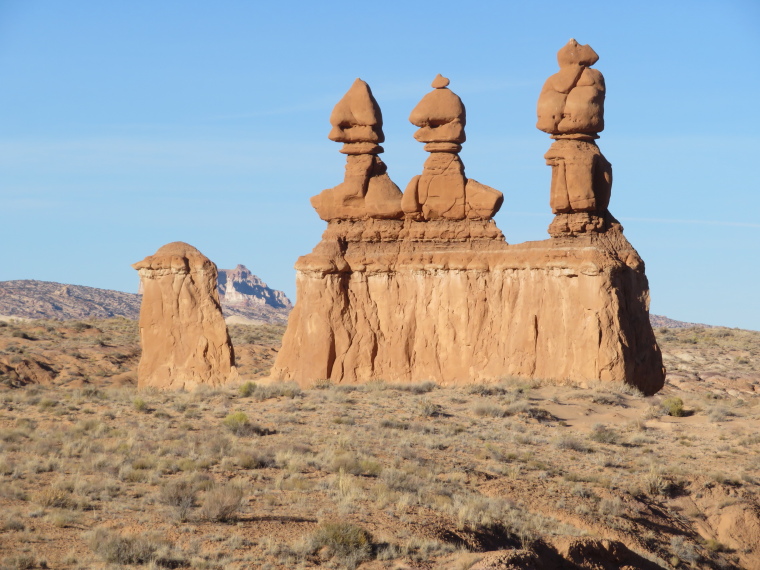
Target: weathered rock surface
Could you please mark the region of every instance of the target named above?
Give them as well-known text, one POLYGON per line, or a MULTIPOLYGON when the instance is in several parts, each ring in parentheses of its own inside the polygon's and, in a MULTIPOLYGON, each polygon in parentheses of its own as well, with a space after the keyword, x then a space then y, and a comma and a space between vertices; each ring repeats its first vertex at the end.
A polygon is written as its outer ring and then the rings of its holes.
POLYGON ((414 135, 430 153, 421 176, 412 178, 401 201, 405 219, 332 219, 315 250, 297 261, 297 299, 272 375, 276 378, 295 380, 306 386, 325 378, 337 383, 359 383, 380 379, 392 382, 435 381, 442 384, 467 384, 513 376, 584 385, 598 380, 625 382, 650 395, 662 388, 666 371, 648 318, 649 292, 643 261, 623 235, 622 227, 607 210, 611 187, 611 168, 592 140, 601 129, 604 83, 600 73, 587 68, 598 59, 593 50, 572 40, 559 54, 561 71, 548 81, 539 101, 539 127, 543 126, 549 106, 552 123, 547 128, 557 139, 546 158, 553 167, 551 206, 557 215, 549 231, 552 239, 509 246, 491 218, 503 202, 501 192, 466 178, 458 153, 465 138, 465 109, 460 99, 447 88, 449 81, 438 75, 433 87, 412 112, 409 120, 420 128, 414 135))
POLYGON ((140 314, 140 334, 142 354, 138 370, 138 387, 153 387, 163 389, 192 389, 202 384, 215 386, 237 379, 233 348, 222 313, 217 290, 217 267, 195 248, 183 242, 173 242, 160 248, 157 253, 131 266, 139 272, 142 283, 143 296, 140 314))
POLYGON ((378 143, 384 141, 381 111, 366 82, 356 79, 353 85, 335 107, 330 118, 332 129, 327 137, 331 140, 344 143, 341 153, 347 154, 344 182, 337 186, 323 191, 311 199, 312 205, 322 219, 327 221, 371 218, 394 219, 402 217, 401 192, 387 174, 387 167, 377 155, 384 150, 378 143))
POLYGON ((643 263, 616 223, 605 233, 508 245, 493 221, 430 222, 390 222, 378 221, 330 224, 317 248, 296 263, 298 296, 272 375, 276 377, 295 380, 305 386, 325 377, 335 382, 358 383, 379 379, 396 382, 433 380, 443 384, 462 384, 499 379, 506 376, 546 379, 559 383, 581 383, 602 380, 627 382, 650 394, 660 389, 664 380, 661 356, 648 321, 649 292, 643 263))
POLYGON ((424 149, 431 153, 424 165, 422 175, 416 176, 408 183, 401 202, 405 217, 416 220, 435 220, 439 219, 456 220, 470 219, 485 220, 492 218, 502 205, 504 195, 497 190, 466 177, 463 164, 458 154, 465 139, 466 111, 461 99, 448 89, 449 80, 439 74, 432 83, 434 90, 424 96, 411 113, 408 120, 420 129, 414 135, 415 139, 426 144, 424 149))
POLYGON ((602 73, 590 67, 599 57, 589 45, 580 45, 572 38, 558 53, 559 71, 546 81, 540 94, 537 106, 537 128, 550 134, 555 141, 545 155, 547 165, 552 167, 550 206, 557 216, 548 229, 551 236, 569 236, 584 233, 604 231, 612 184, 612 169, 594 141, 604 128, 604 101, 606 89, 602 73))

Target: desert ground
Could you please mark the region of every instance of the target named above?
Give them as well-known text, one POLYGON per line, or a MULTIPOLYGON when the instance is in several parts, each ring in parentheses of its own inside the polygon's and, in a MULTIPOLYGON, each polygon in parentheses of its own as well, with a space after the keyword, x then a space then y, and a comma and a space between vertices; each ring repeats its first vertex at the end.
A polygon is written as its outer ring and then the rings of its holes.
POLYGON ((140 353, 136 323, 126 320, 0 322, 0 568, 310 568, 595 568, 760 568, 760 333, 727 328, 655 328, 669 374, 665 389, 649 398, 624 385, 556 386, 507 378, 496 384, 447 387, 429 383, 394 385, 383 381, 355 387, 319 381, 309 388, 263 380, 277 352, 284 327, 235 325, 230 328, 242 381, 236 385, 177 393, 136 390, 135 372, 140 353))

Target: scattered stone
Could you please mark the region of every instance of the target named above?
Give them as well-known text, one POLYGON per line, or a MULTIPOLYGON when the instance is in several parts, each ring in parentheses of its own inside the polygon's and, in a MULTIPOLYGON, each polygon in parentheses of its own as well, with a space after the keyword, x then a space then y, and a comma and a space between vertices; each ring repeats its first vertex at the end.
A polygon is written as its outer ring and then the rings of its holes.
POLYGON ((234 352, 221 309, 217 288, 217 269, 214 263, 191 245, 181 242, 173 242, 162 247, 153 255, 131 266, 140 273, 143 293, 139 324, 142 354, 138 370, 138 388, 153 387, 161 389, 193 389, 200 385, 217 386, 237 379, 238 375, 234 363, 234 352))

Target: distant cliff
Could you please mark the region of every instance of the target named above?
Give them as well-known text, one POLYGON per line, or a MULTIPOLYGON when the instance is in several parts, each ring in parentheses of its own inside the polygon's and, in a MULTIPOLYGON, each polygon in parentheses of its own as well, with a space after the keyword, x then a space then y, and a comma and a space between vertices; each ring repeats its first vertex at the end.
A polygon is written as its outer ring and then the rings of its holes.
POLYGON ((218 276, 218 288, 220 299, 226 317, 241 317, 246 320, 261 321, 269 323, 285 324, 293 304, 283 292, 269 288, 260 278, 253 274, 242 264, 233 269, 220 269, 218 276))
MULTIPOLYGON (((138 319, 142 295, 83 286, 31 280, 0 281, 0 317, 35 319, 76 320, 95 318, 123 317, 129 319, 138 319)), ((234 270, 219 270, 218 288, 224 314, 231 322, 285 324, 293 304, 282 291, 271 289, 259 278, 242 265, 238 265, 234 270)))

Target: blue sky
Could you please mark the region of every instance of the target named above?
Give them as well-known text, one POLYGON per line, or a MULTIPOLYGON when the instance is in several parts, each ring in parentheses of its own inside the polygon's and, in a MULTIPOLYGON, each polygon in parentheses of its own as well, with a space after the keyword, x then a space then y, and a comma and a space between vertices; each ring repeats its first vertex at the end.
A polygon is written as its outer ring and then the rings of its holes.
POLYGON ((676 319, 760 330, 760 196, 758 178, 760 138, 760 4, 754 0, 701 2, 400 2, 257 2, 0 0, 0 280, 40 279, 136 292, 138 277, 129 266, 168 242, 182 240, 194 245, 224 269, 243 263, 271 285, 295 298, 294 260, 314 248, 325 226, 309 205, 309 197, 342 181, 344 158, 328 138, 330 110, 358 76, 370 84, 384 114, 388 172, 402 190, 427 158, 407 118, 438 72, 448 77, 467 107, 467 141, 461 154, 469 176, 505 192, 505 204, 495 219, 510 243, 544 239, 551 215, 548 205, 550 170, 542 160, 551 140, 535 128, 535 103, 544 80, 557 70, 556 52, 572 37, 595 48, 607 84, 606 129, 597 143, 615 170, 611 209, 646 263, 654 312, 676 319))

